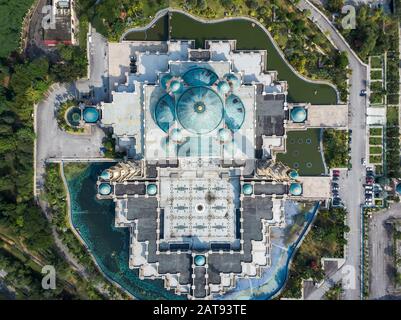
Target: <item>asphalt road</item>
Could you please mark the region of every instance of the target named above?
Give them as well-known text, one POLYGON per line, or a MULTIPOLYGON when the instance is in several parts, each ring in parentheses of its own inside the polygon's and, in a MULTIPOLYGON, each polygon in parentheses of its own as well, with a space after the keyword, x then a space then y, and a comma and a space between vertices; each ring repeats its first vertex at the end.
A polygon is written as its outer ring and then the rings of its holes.
POLYGON ((303 10, 308 9, 311 13, 312 19, 318 26, 331 40, 340 51, 348 52, 349 66, 352 70, 352 74, 350 78, 350 93, 349 100, 350 112, 349 127, 352 131, 351 158, 352 167, 345 182, 345 186, 349 191, 343 199, 346 205, 348 212, 347 222, 351 232, 347 235, 348 241, 348 245, 346 249, 346 261, 345 265, 354 269, 356 277, 355 286, 345 290, 344 294, 344 298, 350 300, 360 299, 361 293, 360 289, 361 241, 361 205, 364 197, 363 182, 365 175, 365 168, 361 162, 361 158, 365 158, 366 150, 366 109, 367 103, 366 98, 360 96, 360 91, 366 88, 367 74, 367 66, 363 64, 349 47, 346 42, 332 24, 312 5, 307 1, 301 0, 298 7, 303 10))

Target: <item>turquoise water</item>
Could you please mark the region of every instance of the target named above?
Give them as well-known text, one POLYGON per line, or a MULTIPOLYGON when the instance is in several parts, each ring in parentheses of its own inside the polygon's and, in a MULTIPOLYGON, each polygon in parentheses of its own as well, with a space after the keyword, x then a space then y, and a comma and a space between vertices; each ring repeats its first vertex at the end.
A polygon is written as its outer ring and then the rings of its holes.
MULTIPOLYGON (((128 269, 129 235, 128 228, 114 228, 114 203, 110 200, 96 200, 96 184, 97 178, 103 170, 110 167, 111 163, 92 164, 77 177, 67 180, 71 198, 72 212, 72 223, 86 243, 101 269, 107 276, 119 284, 138 299, 184 299, 164 289, 162 280, 139 280, 137 271, 128 269)), ((317 210, 318 204, 305 206, 298 203, 287 201, 285 205, 285 216, 286 228, 271 227, 271 239, 272 243, 271 258, 271 266, 264 271, 261 278, 251 279, 241 279, 237 281, 237 287, 224 295, 221 299, 270 299, 282 289, 287 278, 289 265, 296 248, 303 237, 317 210)))
POLYGON ((129 239, 129 232, 127 228, 114 228, 114 204, 112 200, 98 200, 96 197, 96 185, 97 177, 101 174, 103 170, 110 167, 110 163, 90 165, 82 174, 75 178, 67 181, 71 199, 72 223, 86 243, 101 269, 107 276, 119 284, 136 297, 140 299, 184 299, 164 289, 162 280, 140 280, 138 277, 138 270, 129 270, 128 265, 129 239))

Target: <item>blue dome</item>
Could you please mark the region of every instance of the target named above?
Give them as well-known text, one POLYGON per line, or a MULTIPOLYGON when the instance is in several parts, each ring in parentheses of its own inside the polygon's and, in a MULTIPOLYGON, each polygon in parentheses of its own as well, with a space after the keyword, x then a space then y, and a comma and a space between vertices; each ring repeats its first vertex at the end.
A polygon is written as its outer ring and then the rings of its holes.
POLYGON ((400 196, 401 194, 401 183, 398 183, 397 187, 396 185, 396 191, 400 196))
POLYGON ((101 179, 105 180, 109 180, 111 177, 111 173, 110 175, 109 171, 105 170, 101 173, 101 179))
POLYGON ((147 187, 147 194, 152 196, 157 194, 157 186, 154 184, 149 184, 147 187))
POLYGON ((303 190, 302 189, 302 185, 298 183, 292 183, 289 190, 291 195, 295 196, 299 196, 301 195, 303 190))
POLYGON ((155 120, 158 125, 163 131, 167 133, 169 129, 172 125, 174 122, 176 117, 175 112, 175 107, 174 100, 170 95, 166 94, 167 95, 162 96, 158 102, 155 108, 155 115, 154 113, 155 120))
POLYGON ((177 104, 176 112, 178 120, 183 127, 189 131, 196 134, 204 134, 212 131, 217 128, 222 120, 223 112, 223 102, 216 92, 208 88, 200 86, 201 87, 194 87, 186 90, 181 96, 177 104))
POLYGON ((230 130, 225 128, 223 128, 219 130, 219 140, 222 142, 228 142, 232 140, 232 134, 230 130))
POLYGON ((295 170, 291 170, 289 174, 289 177, 294 180, 298 179, 299 177, 299 175, 297 171, 295 170))
POLYGON ((160 81, 161 85, 165 90, 167 87, 167 83, 172 79, 172 75, 171 74, 167 74, 163 76, 162 77, 160 81))
POLYGON ((238 96, 234 95, 231 95, 227 97, 226 101, 225 112, 225 117, 224 115, 225 122, 229 129, 233 131, 236 131, 241 128, 245 118, 245 109, 243 104, 241 100, 238 96))
POLYGON ((251 195, 253 192, 253 186, 250 184, 244 184, 242 190, 243 190, 243 194, 247 195, 251 195))
POLYGON ((230 74, 225 75, 225 78, 228 82, 234 89, 239 87, 240 85, 240 81, 238 77, 234 74, 230 73, 230 74))
POLYGON ((174 142, 179 142, 183 140, 183 136, 181 130, 177 128, 176 128, 172 130, 170 134, 170 139, 174 142))
POLYGON ((99 193, 102 195, 109 195, 111 192, 111 188, 110 184, 106 183, 101 183, 99 186, 99 193))
POLYGON ((175 93, 180 91, 182 87, 182 85, 180 81, 178 80, 172 80, 170 83, 170 90, 175 93))
POLYGON ((205 256, 201 255, 196 255, 194 259, 195 265, 198 266, 204 266, 206 262, 206 260, 205 256))
POLYGON ((195 86, 211 86, 217 81, 218 77, 215 72, 205 68, 196 67, 189 70, 183 75, 183 79, 188 85, 195 86))
POLYGON ((229 84, 227 83, 229 82, 222 80, 224 81, 220 81, 217 85, 217 86, 219 93, 223 95, 229 92, 230 88, 229 84))
POLYGON ((98 121, 99 117, 99 112, 96 108, 92 107, 86 107, 83 112, 83 118, 85 122, 90 123, 94 123, 98 121))
POLYGON ((305 122, 305 121, 307 117, 307 113, 304 107, 295 107, 291 110, 290 117, 291 115, 291 120, 296 123, 300 123, 305 122))

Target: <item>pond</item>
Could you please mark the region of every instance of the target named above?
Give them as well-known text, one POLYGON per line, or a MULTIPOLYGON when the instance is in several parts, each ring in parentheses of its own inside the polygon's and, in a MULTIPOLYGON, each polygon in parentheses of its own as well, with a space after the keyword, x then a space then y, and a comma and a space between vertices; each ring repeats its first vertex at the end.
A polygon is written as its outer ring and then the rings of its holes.
POLYGON ((161 17, 146 31, 132 31, 125 36, 125 40, 155 40, 164 41, 170 39, 195 40, 197 48, 203 47, 206 40, 236 40, 238 50, 267 50, 268 55, 267 60, 267 70, 278 71, 278 79, 287 81, 289 86, 288 98, 289 102, 308 102, 314 104, 337 104, 337 98, 336 91, 330 86, 326 84, 317 84, 306 81, 298 76, 290 67, 287 62, 283 59, 270 38, 261 27, 248 20, 244 19, 229 20, 215 23, 206 23, 198 21, 182 13, 176 12, 171 12, 168 20, 166 15, 161 17), (170 27, 170 34, 168 31, 170 27))

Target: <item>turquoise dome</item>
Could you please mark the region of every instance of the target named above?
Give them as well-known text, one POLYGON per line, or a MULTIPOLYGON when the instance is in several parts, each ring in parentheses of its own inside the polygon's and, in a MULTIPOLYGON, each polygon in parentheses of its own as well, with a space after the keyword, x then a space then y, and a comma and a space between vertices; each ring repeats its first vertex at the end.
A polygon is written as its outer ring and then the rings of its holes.
POLYGON ((297 171, 295 170, 291 170, 289 174, 289 177, 294 180, 298 179, 299 177, 299 175, 297 171))
POLYGON ((92 107, 86 107, 83 112, 83 118, 85 122, 90 123, 94 123, 98 121, 99 119, 99 112, 96 108, 92 107))
POLYGON ((177 93, 178 92, 182 89, 182 85, 180 81, 178 80, 172 80, 170 83, 170 89, 173 93, 177 93))
POLYGON ((225 75, 225 78, 231 86, 235 89, 239 87, 240 85, 240 81, 238 77, 234 74, 230 73, 230 74, 225 75))
POLYGON ((401 194, 401 182, 397 184, 399 185, 396 186, 396 191, 400 196, 401 194))
POLYGON ((147 194, 152 196, 157 194, 157 186, 154 184, 149 184, 147 187, 147 194))
POLYGON ((290 117, 291 115, 291 120, 296 123, 300 123, 305 122, 305 121, 307 117, 307 113, 304 107, 295 107, 291 110, 290 117))
POLYGON ((298 183, 292 183, 289 190, 291 195, 295 196, 299 196, 301 195, 303 190, 302 189, 302 185, 298 183))
POLYGON ((198 266, 204 266, 206 262, 206 260, 205 256, 201 255, 196 255, 194 259, 195 265, 198 266))
POLYGON ((243 104, 241 100, 238 96, 232 94, 232 95, 228 96, 226 100, 224 120, 229 129, 233 131, 236 131, 241 128, 245 118, 245 109, 243 104))
POLYGON ((177 119, 184 128, 189 131, 196 134, 203 134, 208 133, 216 129, 222 121, 223 113, 223 102, 216 92, 207 87, 200 86, 187 89, 181 96, 178 101, 176 109, 177 119))
POLYGON ((243 194, 247 195, 251 195, 253 192, 253 186, 250 184, 244 184, 242 190, 243 188, 243 194))
POLYGON ((111 173, 110 175, 109 171, 105 170, 101 173, 101 179, 105 180, 109 180, 111 177, 111 173))
POLYGON ((167 83, 173 78, 171 74, 167 74, 163 76, 162 76, 161 80, 160 80, 162 88, 166 89, 167 87, 167 83))
POLYGON ((170 95, 166 94, 160 98, 156 105, 154 113, 155 120, 158 125, 163 131, 167 133, 170 128, 173 124, 175 120, 176 117, 175 112, 175 105, 174 100, 170 95))
POLYGON ((195 68, 189 69, 182 77, 183 79, 188 85, 193 86, 211 86, 217 81, 218 77, 214 71, 204 68, 197 67, 195 68))
POLYGON ((230 91, 230 87, 228 83, 229 82, 222 80, 224 81, 220 81, 217 85, 217 86, 219 93, 223 95, 229 92, 230 91))
POLYGON ((230 130, 225 128, 221 128, 223 129, 220 129, 218 135, 219 135, 219 139, 220 141, 225 143, 231 141, 232 141, 232 134, 230 130))
POLYGON ((111 188, 110 184, 106 183, 101 183, 99 186, 99 193, 102 195, 109 195, 111 192, 111 188))
POLYGON ((183 140, 183 136, 181 130, 177 128, 176 128, 172 130, 170 134, 170 139, 174 142, 179 142, 183 140))

